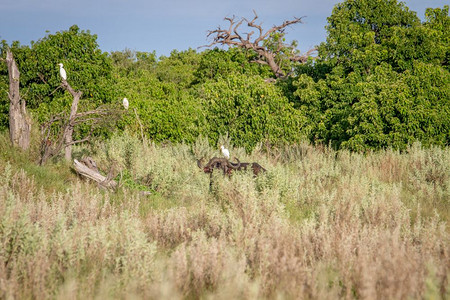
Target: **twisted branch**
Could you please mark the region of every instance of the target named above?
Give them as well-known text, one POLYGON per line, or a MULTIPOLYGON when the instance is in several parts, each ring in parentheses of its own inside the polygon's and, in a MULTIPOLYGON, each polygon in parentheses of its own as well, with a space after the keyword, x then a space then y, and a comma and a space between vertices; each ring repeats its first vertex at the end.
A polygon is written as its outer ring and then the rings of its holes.
MULTIPOLYGON (((230 46, 235 46, 247 50, 253 50, 260 56, 254 62, 267 65, 271 68, 277 78, 283 78, 287 76, 278 63, 277 63, 275 58, 282 53, 283 49, 294 48, 279 41, 274 50, 269 49, 261 43, 269 39, 272 34, 277 33, 284 34, 286 28, 294 24, 303 23, 303 17, 299 18, 295 16, 293 20, 287 20, 278 26, 274 26, 265 32, 261 25, 256 23, 258 16, 253 9, 254 18, 250 21, 245 18, 236 21, 236 16, 223 18, 224 20, 229 22, 228 29, 222 29, 220 26, 215 30, 208 31, 207 37, 212 39, 211 43, 201 47, 211 47, 214 45, 218 44, 230 46), (244 34, 239 33, 239 30, 244 21, 246 22, 248 27, 254 30, 248 33, 244 34), (255 34, 255 30, 258 34, 258 36, 252 40, 252 36, 255 34)), ((305 63, 309 57, 317 50, 315 48, 302 55, 296 55, 293 49, 290 52, 287 59, 293 62, 305 63)))

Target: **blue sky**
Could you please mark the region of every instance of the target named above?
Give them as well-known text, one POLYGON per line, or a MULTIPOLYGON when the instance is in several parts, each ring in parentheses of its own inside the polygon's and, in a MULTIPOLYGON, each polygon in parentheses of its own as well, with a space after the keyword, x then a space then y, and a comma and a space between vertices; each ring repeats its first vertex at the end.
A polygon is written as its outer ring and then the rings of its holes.
MULTIPOLYGON (((287 33, 287 39, 298 40, 300 51, 305 51, 326 40, 326 32, 324 28, 335 4, 342 1, 333 0, 170 0, 0 0, 0 40, 12 41, 17 40, 28 46, 32 40, 36 41, 50 33, 68 29, 72 25, 76 24, 83 30, 90 30, 92 34, 97 34, 100 48, 109 52, 127 48, 139 51, 156 51, 157 56, 164 55, 168 56, 172 50, 182 51, 208 44, 206 36, 208 30, 228 26, 223 18, 232 16, 253 18, 253 8, 257 13, 264 29, 280 24, 285 20, 305 16, 304 23, 291 26, 287 33)), ((426 7, 442 7, 449 4, 450 0, 405 0, 406 5, 412 10, 417 12, 419 18, 423 19, 426 7)))

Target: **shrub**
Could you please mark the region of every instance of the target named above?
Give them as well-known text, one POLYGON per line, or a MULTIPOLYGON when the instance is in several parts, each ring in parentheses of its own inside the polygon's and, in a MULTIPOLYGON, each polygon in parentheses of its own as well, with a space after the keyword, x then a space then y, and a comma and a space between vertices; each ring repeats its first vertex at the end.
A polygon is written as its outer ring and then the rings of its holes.
POLYGON ((303 126, 305 122, 303 115, 297 110, 293 106, 277 87, 266 82, 259 76, 232 75, 219 79, 215 82, 208 82, 201 86, 200 96, 206 108, 206 118, 208 126, 208 136, 213 142, 217 141, 220 135, 228 135, 236 146, 243 146, 249 151, 260 142, 266 142, 274 144, 292 143, 301 139, 303 126))

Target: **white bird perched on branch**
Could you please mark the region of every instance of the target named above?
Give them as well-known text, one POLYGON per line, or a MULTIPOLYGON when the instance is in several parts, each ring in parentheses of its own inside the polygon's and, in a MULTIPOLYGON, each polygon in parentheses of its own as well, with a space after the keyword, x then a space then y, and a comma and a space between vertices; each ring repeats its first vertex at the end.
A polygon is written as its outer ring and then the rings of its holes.
POLYGON ((222 144, 221 147, 220 146, 223 156, 224 154, 224 157, 228 159, 230 158, 230 154, 228 149, 226 149, 222 144))
POLYGON ((123 105, 126 110, 128 110, 129 106, 129 103, 127 98, 124 98, 123 101, 123 105))
POLYGON ((59 65, 60 69, 60 75, 63 80, 67 80, 67 75, 62 63, 57 64, 59 65))

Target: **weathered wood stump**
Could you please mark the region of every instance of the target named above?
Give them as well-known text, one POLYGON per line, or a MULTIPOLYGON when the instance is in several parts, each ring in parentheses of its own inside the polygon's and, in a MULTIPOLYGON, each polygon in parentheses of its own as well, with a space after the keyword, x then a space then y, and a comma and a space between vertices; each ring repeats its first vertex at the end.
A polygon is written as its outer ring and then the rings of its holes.
POLYGON ((116 181, 111 178, 109 173, 107 177, 100 174, 96 164, 94 160, 90 157, 86 157, 81 160, 81 162, 74 158, 74 168, 76 172, 80 175, 96 182, 102 187, 110 189, 115 189, 118 185, 116 181))
POLYGON ((11 51, 8 48, 6 58, 10 82, 8 95, 10 100, 9 117, 9 121, 10 137, 12 144, 26 150, 30 147, 31 127, 31 119, 27 112, 25 100, 20 97, 19 89, 20 73, 11 51))

